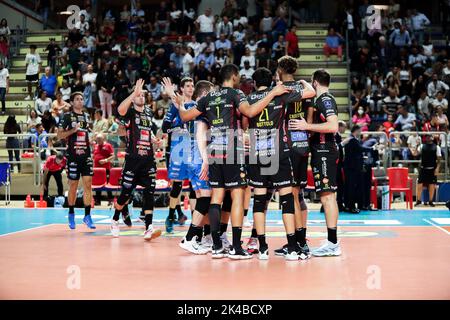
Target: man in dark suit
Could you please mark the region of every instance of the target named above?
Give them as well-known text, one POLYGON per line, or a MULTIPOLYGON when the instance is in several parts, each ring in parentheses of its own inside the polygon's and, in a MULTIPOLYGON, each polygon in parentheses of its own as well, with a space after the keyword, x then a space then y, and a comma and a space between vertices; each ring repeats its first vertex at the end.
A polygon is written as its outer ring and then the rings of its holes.
POLYGON ((361 126, 355 125, 351 130, 351 135, 347 140, 344 147, 345 155, 343 165, 345 177, 345 195, 346 211, 353 213, 359 213, 361 210, 355 207, 357 203, 359 208, 361 208, 362 204, 362 180, 363 158, 363 148, 360 140, 361 134, 361 126))
POLYGON ((344 211, 344 190, 345 192, 344 185, 343 172, 344 148, 342 144, 342 135, 345 131, 347 127, 345 121, 339 121, 338 127, 338 131, 335 137, 339 152, 339 160, 337 164, 337 184, 338 188, 337 193, 337 200, 339 211, 344 211))

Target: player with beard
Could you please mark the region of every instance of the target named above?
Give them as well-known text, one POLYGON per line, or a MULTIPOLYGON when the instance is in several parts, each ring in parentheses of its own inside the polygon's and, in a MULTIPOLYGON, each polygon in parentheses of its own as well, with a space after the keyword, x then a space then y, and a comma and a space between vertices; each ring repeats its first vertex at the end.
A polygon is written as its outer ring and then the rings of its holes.
POLYGON ((219 90, 211 92, 198 101, 197 107, 186 110, 181 102, 180 109, 180 115, 183 121, 188 121, 204 114, 208 120, 210 126, 211 140, 208 146, 209 166, 209 179, 212 189, 212 198, 208 213, 213 241, 212 258, 222 258, 227 256, 231 259, 248 259, 252 256, 242 248, 241 241, 242 227, 244 212, 244 207, 245 188, 247 184, 246 178, 242 130, 239 126, 241 114, 251 118, 260 113, 274 97, 289 91, 282 85, 276 87, 261 100, 252 105, 250 105, 241 91, 236 89, 240 84, 239 68, 235 65, 229 64, 221 67, 220 74, 222 85, 219 90), (232 203, 231 210, 232 234, 233 234, 232 245, 228 254, 222 244, 220 237, 221 204, 227 189, 231 190, 232 203))
MULTIPOLYGON (((289 146, 287 142, 285 123, 286 110, 287 104, 299 101, 304 97, 309 98, 316 94, 311 85, 303 81, 301 85, 292 87, 291 92, 275 97, 259 115, 249 119, 250 145, 249 184, 254 187, 254 201, 253 212, 259 245, 259 254, 258 258, 264 260, 268 259, 268 247, 265 237, 265 214, 267 199, 267 191, 269 187, 279 191, 282 210, 282 216, 286 231, 288 243, 285 259, 289 261, 308 258, 301 251, 297 244, 295 230, 295 208, 292 187, 293 180, 289 146)), ((268 94, 272 79, 271 71, 263 67, 255 71, 253 78, 257 87, 257 91, 249 95, 248 100, 251 104, 263 98, 268 94)))
POLYGON ((337 239, 337 234, 338 208, 336 199, 337 183, 337 165, 339 154, 338 148, 335 139, 335 134, 338 130, 338 116, 337 105, 334 97, 329 93, 330 75, 327 71, 321 69, 314 72, 312 79, 312 83, 317 93, 317 97, 314 104, 314 108, 313 123, 309 123, 304 119, 294 119, 289 121, 289 129, 294 130, 311 131, 310 145, 311 153, 311 162, 315 183, 316 192, 320 195, 320 199, 324 208, 326 219, 328 238, 320 247, 312 251, 312 255, 317 256, 337 256, 341 255, 341 250, 340 243, 337 239))
POLYGON ((71 95, 72 112, 65 113, 59 124, 59 129, 57 135, 58 139, 67 139, 67 158, 68 180, 69 185, 68 198, 69 212, 68 217, 70 229, 75 229, 75 211, 74 211, 79 180, 82 176, 83 189, 84 193, 83 196, 85 208, 85 216, 82 221, 91 229, 96 228, 92 221, 90 213, 92 197, 92 186, 93 164, 90 145, 89 134, 92 129, 92 123, 88 114, 83 111, 84 101, 82 92, 76 92, 71 95))
POLYGON ((143 187, 143 209, 145 226, 144 239, 148 241, 161 235, 161 230, 154 230, 152 223, 153 217, 156 165, 153 152, 152 117, 152 111, 150 107, 145 104, 145 91, 142 89, 145 81, 138 79, 131 95, 121 102, 117 110, 121 122, 125 124, 126 130, 126 155, 122 173, 121 192, 115 204, 115 212, 111 222, 111 232, 114 237, 118 237, 120 232, 118 219, 122 210, 127 204, 131 198, 133 190, 139 185, 143 187))

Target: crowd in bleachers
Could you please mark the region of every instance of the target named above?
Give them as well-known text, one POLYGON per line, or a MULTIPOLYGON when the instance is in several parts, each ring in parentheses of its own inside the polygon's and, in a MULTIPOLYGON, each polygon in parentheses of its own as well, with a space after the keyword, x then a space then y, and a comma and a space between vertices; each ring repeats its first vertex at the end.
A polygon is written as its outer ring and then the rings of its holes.
MULTIPOLYGON (((342 40, 348 30, 351 79, 351 93, 352 123, 362 126, 363 131, 384 131, 392 141, 394 160, 418 160, 417 146, 417 136, 400 134, 389 137, 391 131, 431 131, 449 132, 449 110, 448 106, 450 78, 450 62, 448 40, 443 33, 435 32, 435 39, 431 38, 430 20, 426 15, 411 7, 400 6, 396 1, 390 1, 388 9, 381 12, 381 30, 371 30, 367 28, 367 10, 370 1, 352 2, 354 6, 348 6, 344 13, 329 25, 326 53, 342 55, 342 40), (336 41, 339 35, 341 41, 336 41)), ((437 134, 434 141, 441 146, 445 157, 450 137, 443 134, 437 134)), ((378 141, 385 138, 365 135, 365 141, 375 137, 378 141)), ((445 0, 442 4, 448 12, 448 4, 445 0)))

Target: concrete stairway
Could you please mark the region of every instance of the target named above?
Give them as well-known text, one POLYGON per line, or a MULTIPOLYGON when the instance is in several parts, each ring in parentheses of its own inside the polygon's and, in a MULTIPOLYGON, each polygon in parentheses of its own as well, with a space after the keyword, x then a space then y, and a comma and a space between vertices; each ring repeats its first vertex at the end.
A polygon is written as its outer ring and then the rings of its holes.
POLYGON ((348 111, 349 107, 348 93, 347 72, 346 62, 338 62, 337 56, 331 56, 330 61, 326 62, 323 52, 323 47, 327 31, 327 24, 303 24, 297 29, 297 34, 299 41, 300 56, 298 59, 299 63, 299 67, 297 71, 297 77, 309 81, 314 71, 320 68, 324 68, 330 72, 331 76, 330 92, 335 96, 338 105, 339 119, 346 121, 350 119, 348 111))

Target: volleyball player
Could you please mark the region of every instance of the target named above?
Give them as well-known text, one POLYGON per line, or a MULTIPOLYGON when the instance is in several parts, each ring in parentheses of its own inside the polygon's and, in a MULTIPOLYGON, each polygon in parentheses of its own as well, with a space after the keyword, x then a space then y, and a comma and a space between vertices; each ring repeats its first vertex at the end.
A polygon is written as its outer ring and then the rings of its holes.
POLYGON ((118 107, 118 114, 121 120, 125 125, 127 133, 125 162, 123 166, 121 192, 115 204, 115 212, 111 222, 111 232, 114 237, 119 237, 119 218, 122 210, 127 204, 131 198, 133 190, 139 185, 143 186, 143 207, 145 227, 144 239, 148 241, 161 235, 161 230, 154 230, 152 223, 153 217, 156 165, 153 152, 152 127, 152 111, 150 107, 145 104, 145 93, 143 89, 144 81, 141 79, 137 79, 134 90, 118 107))
POLYGON ((69 187, 68 196, 69 213, 68 218, 70 229, 76 229, 75 218, 75 211, 74 211, 79 180, 81 175, 83 186, 83 195, 85 214, 83 221, 91 230, 96 228, 92 221, 90 213, 91 209, 92 195, 92 186, 93 164, 90 145, 89 135, 92 128, 92 123, 88 113, 83 112, 84 101, 82 92, 74 92, 70 98, 72 106, 72 111, 65 113, 59 124, 58 139, 67 139, 67 158, 68 180, 69 187))
POLYGON ((337 171, 337 163, 339 154, 335 139, 335 134, 338 129, 338 116, 337 105, 334 97, 329 93, 330 75, 327 71, 320 69, 314 72, 312 79, 312 83, 317 93, 317 97, 314 104, 314 108, 313 123, 309 124, 305 119, 294 119, 289 121, 289 129, 296 130, 311 131, 310 147, 311 151, 311 162, 315 183, 316 192, 320 195, 320 199, 325 211, 328 237, 320 247, 312 251, 312 255, 317 256, 339 256, 341 253, 340 243, 337 238, 338 207, 336 199, 337 183, 336 179, 337 171))
MULTIPOLYGON (((295 232, 297 241, 302 252, 309 257, 310 251, 306 241, 307 216, 308 211, 303 191, 307 184, 307 175, 309 155, 308 132, 304 131, 297 131, 289 130, 288 125, 288 121, 292 119, 307 119, 308 124, 312 122, 313 109, 311 96, 295 102, 289 103, 286 110, 285 125, 287 129, 287 139, 290 149, 290 155, 293 171, 294 184, 292 189, 294 197, 295 211, 295 232)), ((297 60, 289 56, 283 56, 278 60, 277 77, 288 87, 295 88, 302 85, 294 78, 297 68, 297 60)), ((287 244, 280 248, 275 250, 274 253, 280 256, 285 255, 287 251, 287 244)))
MULTIPOLYGON (((299 101, 304 97, 309 98, 315 95, 314 89, 303 80, 300 86, 292 86, 291 92, 274 98, 261 113, 254 117, 249 119, 250 145, 249 184, 254 187, 254 201, 253 212, 259 245, 259 253, 258 258, 264 260, 268 259, 268 247, 265 236, 265 212, 267 204, 267 189, 271 187, 279 191, 282 214, 287 236, 288 244, 287 252, 285 256, 286 260, 291 261, 307 258, 301 253, 297 243, 295 229, 295 208, 292 187, 293 180, 289 146, 287 141, 284 122, 287 103, 299 101)), ((258 68, 253 75, 257 91, 249 95, 248 102, 252 103, 261 99, 268 94, 272 79, 272 73, 267 68, 258 68)))
POLYGON ((227 256, 232 259, 248 259, 252 256, 243 249, 241 243, 242 225, 243 221, 245 188, 247 184, 244 161, 242 129, 238 127, 240 113, 252 118, 261 112, 264 108, 274 97, 289 92, 284 86, 278 86, 269 93, 266 97, 252 105, 248 103, 244 94, 239 90, 235 89, 240 84, 239 68, 235 65, 229 64, 223 66, 220 71, 222 82, 221 88, 210 93, 198 101, 198 106, 187 110, 180 104, 180 115, 182 120, 187 121, 204 114, 209 122, 211 134, 211 141, 209 145, 209 178, 210 184, 213 189, 211 203, 208 213, 213 241, 212 258, 222 258, 227 255, 220 239, 220 227, 221 205, 226 189, 231 190, 232 203, 231 210, 232 231, 233 235, 232 246, 227 256))

